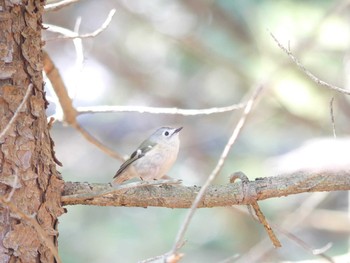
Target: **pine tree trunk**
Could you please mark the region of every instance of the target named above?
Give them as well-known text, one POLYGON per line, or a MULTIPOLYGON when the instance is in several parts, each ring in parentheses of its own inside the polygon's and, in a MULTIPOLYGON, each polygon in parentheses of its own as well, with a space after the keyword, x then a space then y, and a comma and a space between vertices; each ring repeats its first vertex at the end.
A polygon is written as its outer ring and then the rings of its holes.
POLYGON ((0 194, 1 198, 0 211, 0 262, 55 262, 52 252, 48 247, 48 243, 54 244, 57 250, 57 217, 63 213, 60 200, 63 183, 56 169, 53 144, 49 134, 45 111, 47 104, 43 87, 42 71, 43 65, 42 56, 41 23, 44 1, 34 0, 13 1, 7 0, 2 0, 0 6, 0 148, 0 194), (34 219, 41 227, 42 231, 38 232, 33 224, 34 219), (6 128, 15 115, 17 117, 5 133, 6 128), (24 101, 23 108, 19 105, 24 101))

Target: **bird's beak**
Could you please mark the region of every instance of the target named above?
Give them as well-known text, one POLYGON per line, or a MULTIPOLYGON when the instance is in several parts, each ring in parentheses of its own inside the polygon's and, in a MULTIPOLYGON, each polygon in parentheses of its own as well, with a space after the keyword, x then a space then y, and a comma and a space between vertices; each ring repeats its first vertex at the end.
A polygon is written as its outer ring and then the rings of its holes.
POLYGON ((181 131, 183 127, 180 127, 176 129, 175 130, 173 133, 173 135, 181 131))

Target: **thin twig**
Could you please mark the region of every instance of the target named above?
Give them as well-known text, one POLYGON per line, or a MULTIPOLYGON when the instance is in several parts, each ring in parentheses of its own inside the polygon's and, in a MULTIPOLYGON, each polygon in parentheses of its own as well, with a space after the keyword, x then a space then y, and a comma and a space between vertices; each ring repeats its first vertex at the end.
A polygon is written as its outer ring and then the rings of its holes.
MULTIPOLYGON (((314 194, 310 196, 300 204, 300 206, 294 210, 294 212, 286 218, 284 220, 280 225, 284 228, 288 228, 290 232, 294 228, 301 224, 314 210, 323 200, 327 197, 328 193, 319 193, 316 195, 314 194)), ((272 248, 266 245, 267 237, 258 243, 254 246, 245 254, 241 256, 237 262, 238 263, 250 261, 251 262, 260 262, 263 256, 267 254, 272 248)), ((233 208, 241 212, 247 213, 244 209, 244 211, 238 207, 233 208)))
POLYGON ((266 219, 259 206, 257 202, 254 202, 250 205, 252 206, 254 210, 256 215, 261 223, 264 227, 270 239, 275 247, 277 248, 282 246, 279 240, 274 233, 274 232, 270 226, 270 225, 266 219))
POLYGON ((81 34, 75 32, 61 27, 49 24, 43 24, 43 26, 48 28, 46 29, 49 31, 54 32, 62 34, 62 36, 54 37, 56 38, 47 39, 44 41, 50 41, 60 39, 73 39, 80 38, 78 39, 86 38, 90 38, 95 37, 104 31, 110 24, 114 15, 115 15, 116 11, 116 9, 111 9, 106 19, 102 25, 97 29, 91 33, 81 34))
POLYGON ((46 234, 42 228, 39 224, 33 217, 29 216, 23 212, 19 209, 12 203, 8 201, 3 197, 1 195, 0 199, 0 203, 4 206, 9 208, 12 212, 16 214, 22 219, 23 219, 31 225, 37 232, 42 241, 48 248, 51 252, 57 262, 60 263, 62 262, 59 256, 58 251, 52 240, 48 238, 46 234))
POLYGON ((60 74, 50 57, 45 51, 44 53, 44 70, 47 76, 51 83, 57 98, 58 103, 62 110, 64 116, 58 120, 62 120, 62 119, 82 134, 85 139, 96 146, 102 151, 114 158, 119 160, 124 161, 124 159, 121 155, 110 149, 99 141, 80 126, 76 119, 77 115, 77 112, 73 105, 72 99, 69 96, 67 90, 60 74))
POLYGON ((55 3, 45 5, 44 10, 47 12, 52 11, 56 11, 60 9, 76 2, 81 1, 79 0, 65 0, 55 3))
POLYGON ((33 87, 33 85, 31 82, 28 86, 27 90, 24 97, 22 101, 16 110, 14 114, 9 122, 5 127, 4 129, 0 134, 0 142, 6 134, 10 128, 14 123, 18 117, 19 114, 21 110, 22 110, 30 95, 33 87))
POLYGON ((133 106, 104 106, 82 107, 77 107, 78 114, 97 113, 122 112, 137 112, 141 113, 164 114, 175 114, 187 116, 198 115, 206 115, 220 113, 228 112, 244 108, 246 104, 244 103, 235 104, 225 107, 216 107, 204 109, 190 109, 168 108, 155 107, 133 106))
MULTIPOLYGON (((332 246, 331 242, 320 248, 314 249, 307 243, 298 237, 291 233, 291 230, 289 229, 289 225, 284 223, 282 224, 288 226, 288 230, 281 226, 273 223, 271 223, 274 229, 278 230, 278 232, 282 234, 286 237, 293 242, 297 244, 302 248, 313 255, 323 258, 328 261, 333 263, 334 262, 332 258, 324 253, 332 246)), ((259 262, 263 261, 262 259, 262 255, 257 255, 252 251, 253 258, 246 255, 236 256, 235 262, 259 262)), ((235 206, 234 209, 240 213, 244 214, 248 213, 244 208, 235 206)), ((259 247, 261 244, 261 247, 270 249, 266 245, 267 238, 259 242, 259 247)), ((226 263, 231 262, 228 258, 219 263, 226 263)), ((286 220, 290 221, 289 219, 286 220)))
POLYGON ((281 244, 278 238, 277 238, 265 217, 258 204, 255 190, 250 187, 249 188, 250 182, 247 176, 242 172, 235 172, 230 178, 230 183, 234 183, 236 179, 240 179, 242 183, 242 188, 244 192, 243 200, 250 198, 250 205, 247 206, 249 211, 254 219, 255 219, 263 225, 271 241, 276 248, 281 247, 281 244), (255 213, 254 215, 252 211, 251 210, 252 207, 255 213))
POLYGON ((333 136, 335 138, 337 138, 335 125, 334 110, 334 97, 332 97, 330 101, 330 113, 332 126, 333 136))
POLYGON ((247 103, 243 113, 224 149, 216 166, 213 170, 205 183, 202 187, 195 199, 185 219, 180 228, 178 233, 174 244, 171 250, 167 255, 172 255, 176 254, 178 249, 180 248, 183 243, 184 236, 186 231, 195 212, 198 206, 205 194, 209 186, 212 182, 217 176, 221 169, 230 151, 246 121, 247 117, 251 111, 254 103, 262 90, 264 86, 260 85, 254 92, 250 99, 247 103))
POLYGON ((94 145, 99 149, 110 156, 123 162, 125 161, 125 158, 124 158, 119 154, 102 143, 93 136, 82 127, 76 122, 72 124, 71 125, 71 126, 81 133, 85 139, 94 145))
POLYGON ((64 121, 71 125, 71 124, 76 123, 76 119, 77 113, 74 107, 73 108, 73 103, 68 93, 65 85, 61 76, 59 72, 48 53, 44 51, 43 55, 44 66, 44 70, 46 74, 52 85, 54 91, 53 96, 55 96, 55 100, 58 102, 56 106, 61 108, 63 116, 55 115, 55 119, 60 121, 64 121))
MULTIPOLYGON (((82 39, 78 38, 73 38, 73 42, 76 54, 76 59, 74 68, 77 73, 76 75, 80 76, 83 67, 84 59, 83 46, 82 39)), ((73 31, 69 29, 65 28, 55 25, 46 25, 48 31, 56 32, 65 36, 68 38, 75 36, 80 34, 76 31, 78 30, 80 25, 79 20, 78 20, 73 31)), ((60 104, 56 103, 56 109, 55 118, 61 120, 61 119, 66 116, 61 116, 62 114, 61 113, 62 109, 59 109, 58 105, 60 104)), ((49 65, 53 65, 53 63, 49 57, 50 61, 49 65)), ((45 51, 44 57, 48 57, 47 53, 45 51)), ((54 66, 53 69, 58 72, 56 68, 54 66)), ((57 102, 59 98, 58 99, 56 95, 56 101, 54 102, 57 102)), ((63 82, 61 79, 62 84, 60 84, 64 86, 63 82)), ((53 95, 57 92, 52 92, 53 95)), ((73 85, 75 89, 75 87, 77 85, 73 85)), ((55 89, 55 86, 51 88, 55 89)), ((52 82, 51 78, 50 81, 52 82)), ((45 40, 48 41, 50 40, 45 40)))
POLYGON ((177 253, 179 254, 169 256, 166 260, 165 262, 164 259, 163 255, 158 256, 150 258, 143 260, 137 262, 140 263, 175 263, 179 262, 184 255, 183 253, 177 253))
MULTIPOLYGON (((67 89, 59 72, 47 52, 44 52, 44 70, 46 74, 52 85, 53 91, 56 103, 57 101, 55 118, 61 121, 65 121, 66 122, 82 134, 85 139, 110 156, 114 158, 119 160, 124 161, 124 159, 121 155, 110 149, 90 134, 83 128, 78 124, 77 119, 77 112, 73 105, 72 99, 69 96, 67 89)), ((76 64, 80 65, 83 61, 83 53, 82 49, 81 38, 73 39, 77 54, 77 59, 76 64)), ((69 36, 75 35, 78 33, 59 27, 53 26, 59 33, 65 34, 69 36)), ((114 14, 112 12, 112 17, 114 14)))
POLYGON ((324 247, 315 249, 316 248, 313 248, 308 244, 304 241, 289 231, 275 224, 272 224, 274 228, 278 230, 281 234, 282 233, 297 244, 310 253, 315 256, 318 256, 326 260, 331 263, 334 263, 334 260, 329 256, 324 253, 331 248, 332 244, 330 243, 326 244, 324 247))
MULTIPOLYGON (((72 40, 75 48, 76 53, 76 57, 74 69, 76 73, 76 78, 74 78, 74 83, 71 84, 73 92, 71 92, 71 95, 73 99, 76 97, 77 92, 79 88, 78 83, 81 79, 84 66, 84 60, 85 62, 84 53, 83 42, 81 38, 76 38, 72 40)), ((78 34, 79 33, 79 29, 81 22, 81 17, 78 17, 76 23, 75 22, 74 32, 78 34)))
POLYGON ((314 82, 319 85, 338 92, 348 95, 350 95, 350 90, 344 89, 328 83, 318 78, 305 68, 301 62, 294 56, 292 52, 282 45, 272 33, 270 32, 271 37, 272 37, 277 44, 290 58, 298 67, 301 71, 305 74, 314 82))

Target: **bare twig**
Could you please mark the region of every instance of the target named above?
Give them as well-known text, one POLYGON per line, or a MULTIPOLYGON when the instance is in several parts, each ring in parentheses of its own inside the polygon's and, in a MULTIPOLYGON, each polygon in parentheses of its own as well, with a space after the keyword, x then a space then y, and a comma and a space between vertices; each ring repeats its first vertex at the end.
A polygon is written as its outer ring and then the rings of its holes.
MULTIPOLYGON (((308 244, 293 234, 292 235, 291 230, 286 230, 285 228, 273 223, 271 223, 271 224, 275 230, 276 229, 282 234, 290 240, 297 244, 305 250, 313 255, 323 258, 329 262, 333 262, 332 258, 325 254, 326 251, 331 247, 331 243, 326 244, 324 247, 315 249, 313 248, 308 244)), ((260 255, 260 257, 255 254, 251 253, 254 257, 247 257, 247 255, 243 255, 239 257, 238 258, 235 262, 260 262, 262 261, 261 256, 263 255, 260 255)), ((239 207, 234 207, 235 210, 241 213, 246 214, 247 214, 247 211, 239 207)), ((267 247, 265 243, 266 239, 265 239, 258 243, 261 244, 264 248, 268 248, 267 247)), ((232 261, 225 260, 220 263, 226 262, 230 262, 232 261)), ((284 222, 283 221, 283 225, 288 225, 288 229, 290 226, 284 222)), ((312 199, 312 203, 314 203, 314 198, 310 198, 312 199)), ((305 213, 299 209, 298 213, 300 212, 305 213)), ((289 218, 286 220, 290 221, 289 218)), ((309 200, 306 201, 309 202, 309 200)), ((267 249, 270 250, 270 248, 267 249)), ((254 251, 255 253, 255 248, 254 251)))
POLYGON ((81 127, 77 121, 77 110, 73 107, 73 103, 71 99, 68 94, 67 90, 61 76, 58 71, 53 62, 49 56, 45 51, 44 53, 44 70, 47 76, 51 83, 55 93, 58 101, 63 113, 63 120, 65 121, 74 128, 82 134, 84 138, 97 147, 102 151, 114 158, 119 160, 124 161, 124 159, 121 155, 110 149, 106 146, 100 142, 94 137, 87 132, 86 130, 81 127))
MULTIPOLYGON (((82 134, 85 139, 110 156, 114 158, 119 160, 124 161, 124 158, 119 154, 109 148, 102 143, 94 137, 83 128, 79 124, 76 119, 78 114, 76 110, 73 105, 72 99, 70 98, 62 78, 58 70, 55 66, 49 55, 44 51, 44 69, 46 74, 52 85, 56 99, 58 103, 55 107, 61 107, 56 112, 55 118, 66 122, 82 134), (59 112, 62 112, 62 116, 60 116, 59 112)), ((77 64, 80 65, 83 60, 83 54, 82 50, 81 39, 77 38, 73 40, 76 49, 77 55, 77 64)), ((53 26, 50 28, 67 36, 74 36, 78 35, 76 32, 56 26, 53 26)), ((109 16, 113 16, 116 10, 112 9, 109 16)), ((109 24, 111 17, 106 20, 109 24)), ((102 30, 100 27, 101 33, 104 28, 102 30)), ((103 24, 107 27, 107 25, 103 24)))
POLYGON ((45 10, 47 12, 52 11, 56 11, 71 4, 75 3, 81 0, 62 0, 62 1, 55 3, 45 5, 44 11, 45 10))
POLYGON ((9 208, 12 212, 16 214, 22 219, 29 223, 37 232, 42 241, 49 249, 52 254, 55 258, 58 263, 62 262, 59 256, 58 251, 52 240, 49 239, 44 231, 36 220, 32 217, 26 214, 19 209, 14 204, 10 202, 5 198, 1 196, 0 197, 0 203, 4 206, 9 208))
POLYGON ((80 38, 78 39, 86 38, 90 38, 95 37, 104 31, 110 24, 114 15, 115 15, 116 11, 116 9, 112 9, 109 13, 106 19, 102 25, 97 29, 91 33, 81 34, 75 32, 61 27, 49 24, 44 24, 44 26, 48 28, 49 31, 59 33, 63 35, 55 38, 50 39, 46 39, 46 41, 50 41, 60 39, 71 39, 80 38))
MULTIPOLYGON (((82 75, 84 64, 84 59, 85 61, 84 54, 83 42, 81 38, 76 38, 72 40, 75 48, 76 56, 74 69, 76 77, 74 79, 74 83, 71 83, 70 88, 74 91, 70 94, 73 98, 74 99, 78 89, 78 82, 82 75)), ((78 17, 75 24, 74 28, 74 32, 77 33, 79 32, 79 29, 81 21, 81 17, 78 17)))
POLYGON ((307 251, 313 255, 318 256, 326 260, 331 263, 334 263, 334 260, 329 256, 324 253, 331 248, 332 244, 330 243, 326 244, 324 247, 315 249, 316 248, 313 248, 308 244, 304 241, 293 234, 289 231, 275 224, 272 224, 274 228, 278 230, 281 234, 282 233, 297 244, 307 251))
POLYGON ((252 202, 251 206, 252 206, 254 210, 257 217, 261 223, 264 227, 270 239, 275 247, 277 248, 282 246, 280 242, 274 233, 274 232, 267 221, 259 206, 257 202, 252 202))
POLYGON ((164 114, 175 114, 187 116, 198 115, 206 115, 218 113, 222 113, 231 111, 241 109, 245 107, 245 103, 234 104, 226 107, 218 107, 203 109, 190 109, 168 108, 153 107, 135 106, 105 106, 83 107, 77 107, 78 114, 97 113, 122 112, 137 112, 141 113, 164 114))
MULTIPOLYGON (((78 76, 81 74, 81 71, 83 67, 84 59, 83 46, 82 39, 80 38, 73 38, 73 42, 76 54, 76 58, 74 70, 75 70, 78 76)), ((65 28, 55 25, 46 25, 48 31, 55 32, 63 35, 67 37, 67 38, 71 38, 75 36, 79 35, 78 31, 80 24, 80 20, 78 19, 76 23, 73 31, 69 29, 65 28)), ((49 40, 51 39, 47 40, 45 41, 51 41, 49 40)), ((56 110, 56 115, 57 113, 57 108, 56 110)), ((75 85, 70 85, 73 86, 75 85)), ((59 117, 61 116, 56 116, 59 117)))
MULTIPOLYGON (((51 92, 55 98, 55 103, 56 107, 55 118, 59 120, 66 118, 73 117, 72 112, 67 115, 68 112, 62 112, 62 107, 60 107, 61 102, 58 101, 62 98, 68 103, 69 103, 67 98, 68 94, 66 90, 67 96, 62 93, 60 97, 56 92, 60 87, 64 87, 64 84, 57 69, 55 67, 52 61, 46 52, 44 52, 45 71, 47 74, 47 68, 53 68, 49 70, 52 71, 51 76, 48 76, 55 92, 51 92)), ((75 48, 76 54, 75 71, 80 75, 81 71, 84 61, 84 57, 82 39, 78 38, 74 38, 73 43, 75 48)), ((78 32, 74 31, 54 25, 48 27, 50 31, 56 32, 62 34, 66 36, 74 36, 78 34, 78 32)), ((78 30, 78 23, 76 23, 75 30, 78 30)), ((71 109, 70 107, 65 109, 71 109)), ((47 86, 50 88, 52 86, 47 86)), ((69 105, 65 105, 66 107, 69 105)))
POLYGON ((202 187, 195 199, 185 219, 180 228, 176 238, 173 246, 168 255, 175 255, 183 242, 184 237, 185 233, 194 214, 199 204, 203 198, 209 186, 219 173, 230 151, 246 121, 247 117, 251 111, 254 103, 262 90, 264 86, 259 86, 254 92, 247 104, 242 115, 233 132, 224 149, 216 166, 211 173, 205 183, 202 187))
POLYGON ((58 120, 67 122, 69 125, 76 123, 76 119, 77 113, 74 107, 73 108, 73 103, 69 96, 66 88, 62 78, 58 70, 51 59, 48 53, 44 51, 44 55, 43 59, 44 63, 44 70, 47 76, 51 83, 59 103, 56 107, 60 106, 63 112, 62 118, 59 116, 55 116, 58 120))
MULTIPOLYGON (((319 193, 316 195, 314 194, 310 196, 305 200, 300 205, 294 212, 286 218, 284 220, 281 224, 282 228, 288 227, 289 231, 301 224, 314 210, 326 197, 328 193, 319 193)), ((250 249, 249 252, 241 256, 237 263, 245 262, 249 261, 250 262, 260 262, 263 256, 267 254, 272 248, 266 245, 267 238, 262 240, 257 244, 250 249)), ((233 207, 237 210, 242 211, 238 207, 233 207)), ((324 174, 325 177, 332 176, 331 174, 328 175, 324 174)), ((288 180, 288 175, 286 179, 288 180)))
MULTIPOLYGON (((256 200, 256 197, 255 192, 251 193, 249 187, 249 180, 247 176, 242 172, 235 172, 230 178, 230 182, 233 183, 236 179, 240 179, 242 183, 242 187, 244 192, 246 192, 248 197, 252 198, 251 203, 251 207, 254 209, 255 215, 255 217, 252 213, 253 218, 260 222, 264 227, 270 239, 275 247, 281 247, 281 243, 280 242, 274 233, 274 232, 267 221, 256 200), (255 199, 254 197, 255 194, 255 199)), ((250 207, 250 206, 248 206, 249 212, 251 212, 250 207)), ((246 199, 246 197, 243 198, 246 199)))
POLYGON ((158 256, 146 259, 138 262, 139 263, 175 263, 179 262, 184 255, 185 254, 179 253, 178 254, 169 256, 166 260, 165 262, 164 259, 163 255, 158 256))
POLYGON ((337 138, 335 125, 334 112, 334 97, 332 97, 332 99, 330 101, 330 114, 332 126, 333 136, 335 138, 337 138))
POLYGON ((270 32, 270 34, 271 36, 283 52, 284 51, 290 58, 298 67, 301 71, 305 74, 314 82, 319 85, 327 88, 331 90, 335 91, 348 95, 350 95, 350 90, 344 89, 328 83, 319 79, 304 67, 302 63, 294 56, 292 52, 281 44, 274 35, 270 32))
POLYGON ((1 141, 8 131, 12 125, 13 125, 17 118, 21 110, 22 110, 30 95, 33 87, 33 85, 31 82, 28 86, 27 90, 24 97, 22 101, 16 110, 14 114, 8 123, 0 134, 0 141, 1 141))
POLYGON ((125 159, 119 154, 102 143, 93 136, 82 127, 76 122, 72 124, 71 125, 71 126, 81 133, 85 139, 94 145, 99 149, 110 156, 123 162, 125 159))

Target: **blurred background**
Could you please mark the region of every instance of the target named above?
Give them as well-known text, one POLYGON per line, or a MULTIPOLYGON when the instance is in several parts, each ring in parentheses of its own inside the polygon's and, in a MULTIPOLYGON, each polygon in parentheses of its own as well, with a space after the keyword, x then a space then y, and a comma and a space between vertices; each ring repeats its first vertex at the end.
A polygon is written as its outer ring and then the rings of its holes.
MULTIPOLYGON (((230 173, 241 170, 252 179, 300 169, 311 164, 315 167, 349 167, 350 146, 347 138, 350 128, 350 106, 348 97, 316 85, 301 73, 274 41, 270 32, 299 58, 307 69, 326 82, 345 88, 349 87, 350 1, 242 1, 215 1, 105 0, 99 1, 85 0, 44 15, 44 22, 84 34, 92 32, 101 27, 111 9, 116 9, 116 13, 107 29, 95 37, 82 39, 83 59, 77 55, 72 39, 58 39, 61 35, 44 30, 45 48, 61 73, 76 107, 108 105, 131 105, 193 109, 227 106, 245 101, 258 85, 264 84, 265 88, 215 183, 227 184, 230 173), (332 139, 333 132, 329 105, 332 97, 337 139, 332 139)), ((72 206, 60 219, 59 252, 64 262, 134 262, 162 254, 171 248, 179 228, 187 212, 186 209, 102 207, 72 206)), ((98 113, 81 115, 78 119, 81 126, 103 143, 126 157, 159 126, 182 126, 180 156, 168 175, 183 180, 184 185, 202 185, 214 167, 242 112, 238 110, 219 114, 191 116, 139 113, 98 113)), ((284 247, 274 250, 262 227, 248 215, 235 208, 198 209, 186 235, 187 242, 181 251, 186 254, 182 262, 221 262, 235 255, 241 255, 240 262, 273 262, 307 260, 322 260, 275 230, 284 247)), ((320 248, 332 242, 326 254, 333 257, 349 253, 350 222, 347 216, 348 197, 346 192, 304 194, 260 202, 262 209, 271 222, 281 226, 304 241, 312 248, 320 248)), ((64 165, 59 169, 65 181, 110 182, 121 163, 107 155, 85 140, 77 131, 57 121, 51 130, 57 157, 64 165)), ((47 115, 57 114, 57 104, 51 102, 47 115)), ((49 99, 51 98, 50 84, 48 80, 46 86, 49 99)))

